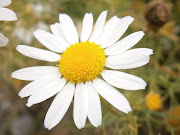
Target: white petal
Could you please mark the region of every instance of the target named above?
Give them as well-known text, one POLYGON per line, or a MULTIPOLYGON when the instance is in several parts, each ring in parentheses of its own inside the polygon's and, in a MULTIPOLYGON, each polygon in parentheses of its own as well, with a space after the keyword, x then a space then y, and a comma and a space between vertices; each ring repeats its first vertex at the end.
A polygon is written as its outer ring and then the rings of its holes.
POLYGON ((75 86, 73 83, 69 82, 69 83, 65 85, 65 86, 57 95, 51 105, 46 115, 44 123, 45 127, 49 129, 49 130, 51 129, 59 123, 64 116, 69 107, 72 100, 74 94, 75 86))
POLYGON ((150 59, 149 55, 153 54, 152 49, 144 48, 135 48, 137 49, 132 49, 124 52, 120 54, 115 55, 107 57, 106 59, 105 66, 106 66, 113 69, 130 69, 139 67, 144 65, 148 63, 150 59))
POLYGON ((29 67, 21 69, 18 70, 13 72, 11 76, 13 77, 11 78, 15 78, 17 79, 30 81, 37 80, 43 77, 55 74, 58 74, 59 72, 59 68, 54 66, 38 66, 34 67, 29 67))
POLYGON ((56 23, 52 25, 50 25, 50 27, 52 32, 55 36, 58 41, 59 41, 62 46, 64 46, 69 47, 70 45, 70 44, 65 37, 61 27, 60 23, 56 23))
POLYGON ((108 70, 104 70, 101 74, 105 81, 114 86, 118 88, 129 90, 136 90, 145 89, 146 85, 146 82, 142 79, 133 75, 125 73, 118 71, 108 70))
POLYGON ((34 104, 40 103, 41 102, 47 99, 48 99, 58 93, 64 86, 67 80, 63 78, 59 79, 61 78, 55 78, 50 82, 49 82, 43 86, 35 90, 34 91, 30 97, 29 96, 28 103, 26 104, 29 108, 30 107, 34 104))
POLYGON ((94 86, 92 82, 90 81, 88 82, 86 82, 85 85, 87 89, 88 93, 88 118, 91 123, 96 127, 100 126, 102 121, 102 116, 101 107, 99 95, 94 86))
POLYGON ((108 55, 113 55, 121 53, 129 49, 134 46, 134 45, 140 41, 145 34, 143 31, 140 31, 133 33, 129 35, 113 45, 108 48, 105 49, 105 54, 108 55))
POLYGON ((11 4, 11 0, 0 0, 0 7, 5 7, 11 4))
POLYGON ((56 62, 56 61, 60 60, 60 55, 57 54, 53 52, 37 48, 24 45, 18 45, 16 49, 18 51, 22 54, 29 57, 36 59, 41 60, 52 62, 56 62))
POLYGON ((77 127, 78 128, 80 129, 84 127, 85 125, 86 120, 88 111, 88 100, 87 89, 86 89, 84 84, 82 83, 77 83, 75 91, 74 101, 74 105, 73 116, 75 124, 77 127))
POLYGON ((53 34, 50 33, 43 30, 38 29, 38 30, 35 31, 34 34, 37 39, 46 47, 51 50, 55 52, 62 53, 63 51, 63 50, 67 49, 63 46, 61 46, 53 34))
POLYGON ((131 54, 134 55, 134 54, 145 55, 149 56, 149 55, 153 54, 153 50, 148 48, 134 48, 136 49, 132 49, 127 51, 125 51, 129 53, 130 56, 131 54))
POLYGON ((6 38, 1 32, 0 35, 0 47, 6 46, 9 41, 8 38, 6 38))
POLYGON ((100 39, 99 38, 100 42, 100 45, 104 48, 105 48, 112 45, 113 44, 122 36, 127 29, 134 19, 133 17, 128 16, 124 17, 115 23, 110 27, 111 28, 104 31, 103 32, 103 33, 100 39))
POLYGON ((79 43, 79 40, 78 33, 73 21, 72 20, 68 15, 64 14, 60 14, 59 16, 61 27, 66 38, 69 42, 71 44, 79 43))
POLYGON ((12 11, 12 10, 5 8, 0 8, 0 21, 12 21, 17 20, 17 18, 15 12, 12 11))
POLYGON ((110 19, 109 20, 105 25, 102 31, 102 33, 99 38, 95 41, 96 44, 100 44, 101 41, 105 34, 107 34, 107 31, 110 31, 115 24, 118 23, 119 19, 120 20, 117 16, 114 16, 110 19))
POLYGON ((120 20, 117 16, 113 16, 112 18, 108 20, 103 29, 103 31, 105 31, 111 28, 112 26, 113 25, 120 20))
POLYGON ((53 74, 54 75, 50 75, 43 77, 40 79, 34 81, 25 86, 19 93, 18 95, 22 98, 32 95, 34 91, 35 91, 42 88, 43 87, 47 85, 51 82, 55 80, 54 79, 60 78, 61 76, 61 74, 59 73, 55 75, 53 74))
POLYGON ((97 40, 101 33, 103 29, 107 14, 107 11, 103 11, 99 16, 94 27, 92 34, 90 37, 89 41, 91 42, 95 42, 97 40))
POLYGON ((92 13, 86 13, 84 17, 83 22, 81 36, 81 41, 86 42, 89 38, 90 35, 92 31, 93 25, 93 17, 92 13))
POLYGON ((127 99, 118 91, 110 85, 108 84, 104 81, 98 78, 97 78, 93 80, 93 83, 96 89, 100 95, 104 98, 111 104, 118 109, 124 112, 125 113, 129 113, 127 112, 131 111, 131 108, 127 99))

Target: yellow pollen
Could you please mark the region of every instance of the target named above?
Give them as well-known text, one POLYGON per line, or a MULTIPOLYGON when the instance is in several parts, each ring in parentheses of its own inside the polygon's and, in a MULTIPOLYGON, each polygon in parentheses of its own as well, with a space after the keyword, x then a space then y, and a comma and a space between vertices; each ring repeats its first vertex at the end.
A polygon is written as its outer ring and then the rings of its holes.
POLYGON ((71 45, 66 51, 65 50, 61 56, 61 60, 59 60, 59 64, 56 66, 59 66, 60 69, 59 70, 63 77, 67 79, 69 81, 75 83, 84 82, 95 79, 95 78, 99 76, 102 71, 104 70, 105 56, 104 49, 99 45, 94 44, 96 43, 91 43, 88 41, 84 42, 81 42, 74 45, 71 45))

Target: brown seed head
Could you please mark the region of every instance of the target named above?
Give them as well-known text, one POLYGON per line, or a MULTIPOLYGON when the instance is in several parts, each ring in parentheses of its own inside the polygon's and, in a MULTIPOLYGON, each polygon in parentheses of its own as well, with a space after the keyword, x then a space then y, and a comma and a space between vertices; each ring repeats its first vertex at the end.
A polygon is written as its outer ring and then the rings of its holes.
POLYGON ((148 28, 154 31, 155 32, 157 32, 159 28, 165 24, 167 21, 168 23, 169 17, 170 19, 171 12, 169 8, 164 2, 158 0, 154 0, 150 2, 149 2, 145 11, 145 18, 148 23, 148 28))

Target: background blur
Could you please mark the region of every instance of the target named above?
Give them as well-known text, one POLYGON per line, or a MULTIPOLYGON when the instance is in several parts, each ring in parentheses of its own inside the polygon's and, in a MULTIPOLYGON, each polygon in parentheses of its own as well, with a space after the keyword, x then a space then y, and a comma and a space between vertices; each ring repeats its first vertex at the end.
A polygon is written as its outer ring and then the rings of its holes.
MULTIPOLYGON (((14 22, 0 22, 0 31, 10 40, 9 44, 5 47, 0 48, 0 135, 176 135, 180 135, 180 48, 180 0, 164 0, 164 2, 168 8, 168 10, 162 8, 162 14, 157 16, 158 17, 165 14, 164 25, 162 26, 155 23, 153 27, 145 20, 145 12, 148 8, 148 0, 66 0, 13 0, 12 4, 8 7, 17 13, 18 17, 18 21, 14 22), (85 128, 81 130, 77 129, 73 121, 72 112, 73 105, 71 105, 65 116, 57 126, 50 131, 44 128, 43 124, 45 115, 54 97, 40 104, 34 105, 30 108, 26 107, 27 98, 22 99, 18 96, 18 92, 29 82, 12 79, 11 77, 11 73, 18 69, 26 67, 35 66, 53 65, 56 63, 51 63, 35 60, 22 55, 15 49, 17 45, 22 44, 43 48, 43 46, 34 37, 33 32, 38 28, 49 31, 49 25, 57 22, 59 13, 65 13, 71 16, 75 23, 80 33, 81 31, 81 25, 83 17, 86 12, 92 12, 94 16, 94 23, 98 16, 103 10, 108 10, 108 19, 115 15, 119 17, 123 17, 127 15, 133 16, 135 19, 123 36, 124 37, 131 33, 141 30, 144 30, 146 34, 144 37, 135 47, 152 48, 154 52, 149 63, 146 65, 137 69, 125 70, 125 72, 138 76, 144 79, 148 84, 145 90, 133 91, 127 91, 119 89, 129 101, 132 108, 132 112, 125 114, 112 107, 108 102, 101 98, 103 117, 101 126, 97 128, 94 127, 87 121, 85 128)), ((152 14, 156 15, 156 5, 153 12, 146 13, 146 16, 152 14)), ((152 20, 158 20, 157 18, 152 20)))

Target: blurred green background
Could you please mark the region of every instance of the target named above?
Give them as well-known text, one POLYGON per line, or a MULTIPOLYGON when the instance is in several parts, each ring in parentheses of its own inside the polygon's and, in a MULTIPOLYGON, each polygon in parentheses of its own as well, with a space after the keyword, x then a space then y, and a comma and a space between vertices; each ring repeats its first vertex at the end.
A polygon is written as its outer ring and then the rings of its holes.
POLYGON ((17 13, 18 21, 14 22, 0 22, 0 31, 10 40, 7 46, 0 48, 0 135, 179 135, 180 133, 180 49, 180 0, 164 0, 164 3, 166 3, 171 11, 170 20, 160 28, 158 34, 146 29, 147 23, 144 17, 144 13, 149 0, 63 0, 13 0, 12 4, 8 7, 17 13), (146 34, 142 40, 134 47, 139 48, 152 48, 154 52, 149 63, 145 66, 129 70, 122 70, 125 72, 141 77, 147 82, 146 90, 132 91, 119 90, 129 100, 132 110, 129 114, 125 114, 112 107, 108 102, 101 98, 102 110, 103 117, 101 126, 97 128, 93 127, 87 120, 85 128, 81 130, 77 129, 73 121, 72 112, 73 104, 72 104, 62 120, 56 127, 49 131, 45 129, 43 124, 45 115, 54 97, 40 104, 34 105, 30 108, 26 107, 27 98, 22 99, 18 97, 18 93, 28 82, 17 80, 11 78, 11 73, 16 70, 25 67, 36 66, 55 65, 51 63, 40 61, 26 57, 16 51, 16 45, 23 44, 40 48, 45 48, 35 38, 33 34, 34 31, 39 28, 50 32, 49 25, 58 22, 58 17, 59 13, 65 13, 71 16, 75 23, 80 33, 83 15, 88 12, 92 12, 94 17, 94 22, 103 10, 108 10, 107 20, 108 19, 115 15, 122 17, 129 15, 135 18, 134 22, 130 26, 123 36, 124 37, 131 33, 141 30, 144 30, 146 34), (156 108, 152 108, 155 102, 156 108))

